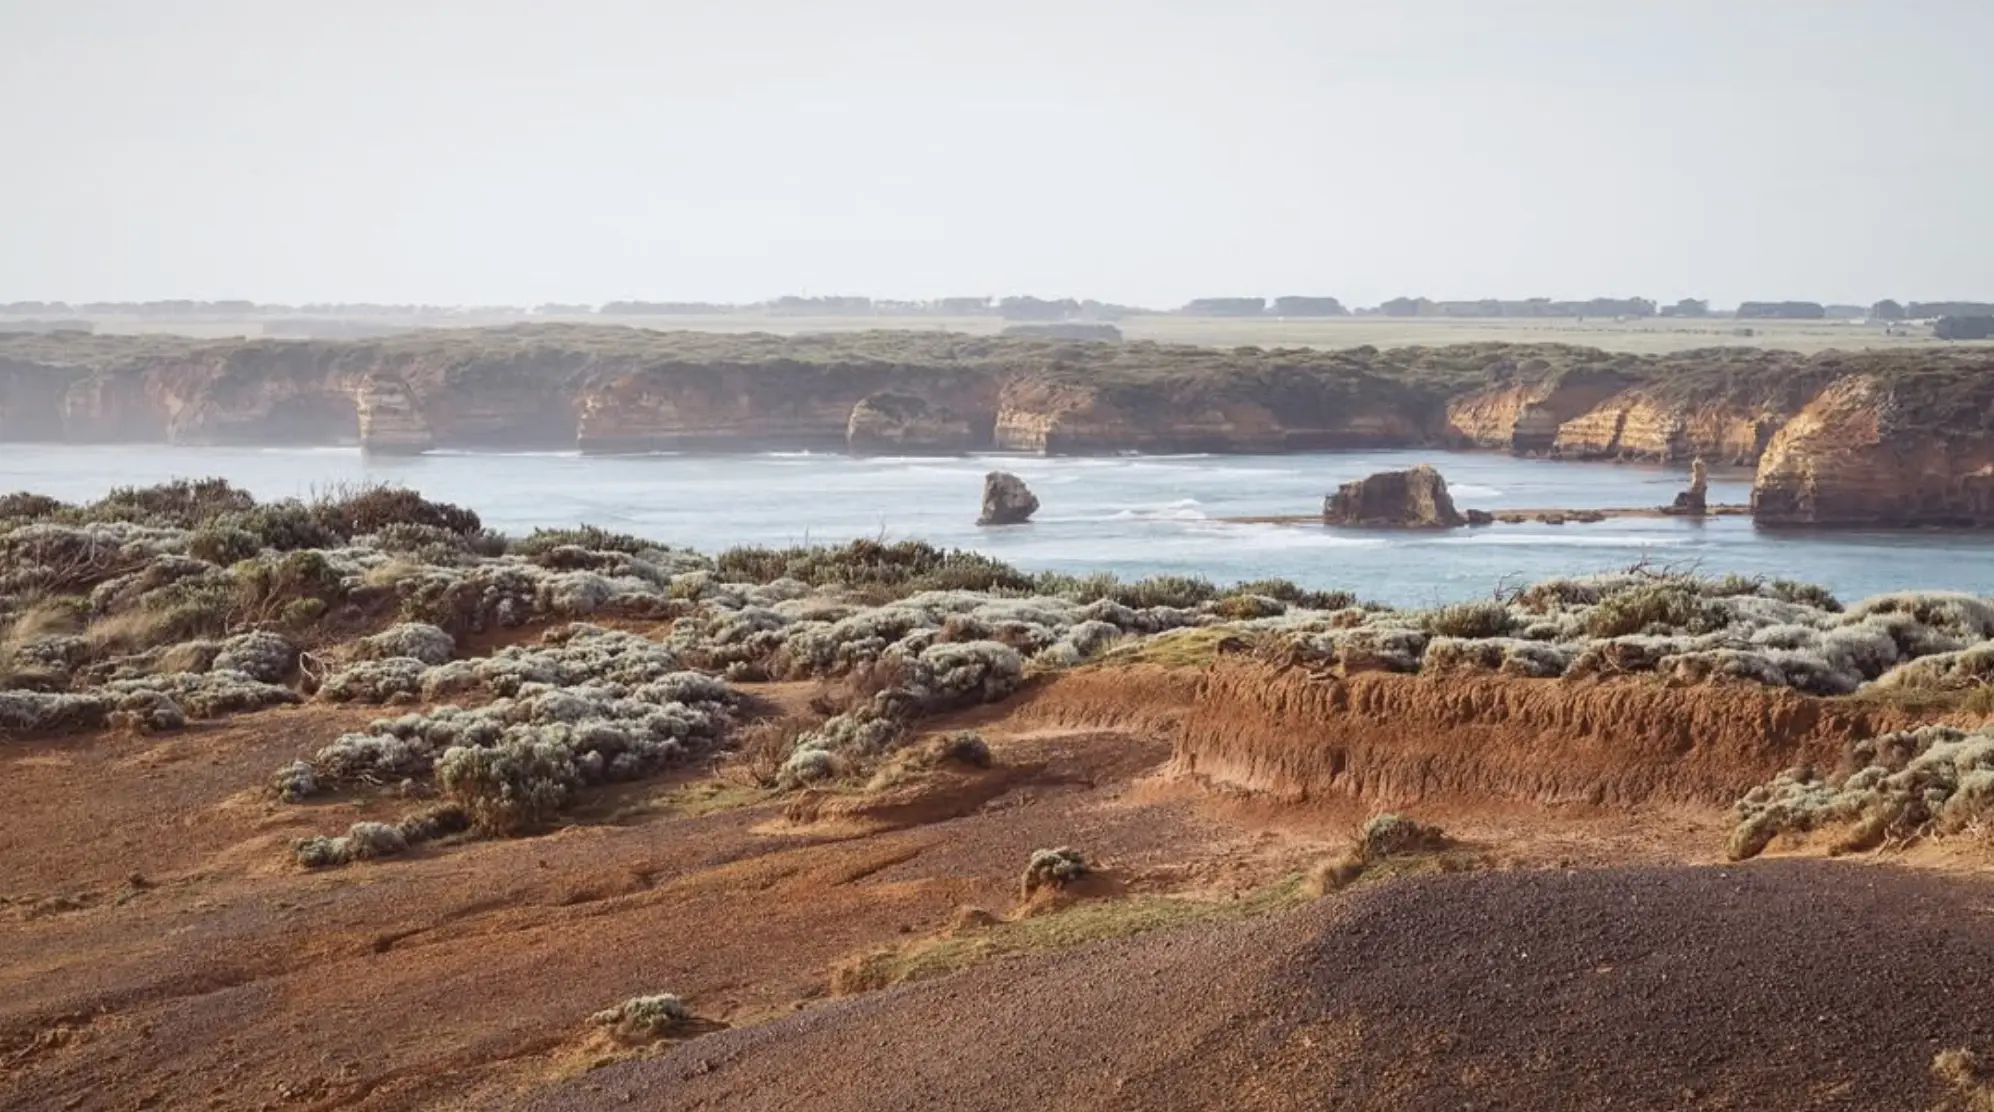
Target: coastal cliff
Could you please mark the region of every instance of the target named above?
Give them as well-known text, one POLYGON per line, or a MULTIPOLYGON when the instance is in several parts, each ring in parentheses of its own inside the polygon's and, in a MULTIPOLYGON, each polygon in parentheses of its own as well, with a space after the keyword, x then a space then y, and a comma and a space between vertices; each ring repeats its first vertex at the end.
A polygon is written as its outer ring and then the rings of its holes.
POLYGON ((1021 451, 1048 454, 1139 452, 1271 452, 1455 445, 1561 458, 1760 463, 1758 518, 1770 524, 1990 523, 1983 469, 1994 463, 1988 414, 1994 351, 1970 348, 1809 355, 1738 348, 1634 356, 1560 344, 1474 344, 1386 350, 1231 349, 910 331, 799 335, 697 333, 560 324, 417 332, 348 341, 203 341, 174 337, 61 334, 0 336, 0 441, 359 444, 374 452, 418 452, 431 448, 577 448, 592 452, 691 450, 1021 451))
POLYGON ((1767 525, 1822 526, 1994 526, 1994 381, 1984 374, 1978 383, 1885 382, 1863 374, 1835 381, 1773 436, 1761 462, 1752 493, 1754 520, 1767 525), (1952 388, 1944 399, 1934 398, 1934 386, 1952 388))
POLYGON ((1269 452, 1411 446, 1428 440, 1423 408, 1386 389, 1348 389, 1349 383, 1290 381, 1287 389, 1273 388, 1259 396, 1232 383, 1179 383, 1164 387, 1089 384, 1042 377, 1026 377, 1006 384, 996 420, 995 447, 1044 454, 1095 454, 1128 451, 1167 452, 1269 452))

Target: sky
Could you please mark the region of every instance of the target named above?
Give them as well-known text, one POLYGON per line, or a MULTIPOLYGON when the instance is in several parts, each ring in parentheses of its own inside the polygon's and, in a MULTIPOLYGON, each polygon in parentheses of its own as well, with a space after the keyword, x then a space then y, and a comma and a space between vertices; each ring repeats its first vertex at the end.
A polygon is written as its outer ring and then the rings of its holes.
POLYGON ((1368 305, 1392 296, 1773 299, 1994 298, 1993 4, 1983 0, 1211 0, 841 0, 0 0, 0 300, 222 299, 512 304, 626 299, 748 301, 795 293, 908 298, 1029 293, 1169 307, 1198 296, 1325 294, 1368 305))

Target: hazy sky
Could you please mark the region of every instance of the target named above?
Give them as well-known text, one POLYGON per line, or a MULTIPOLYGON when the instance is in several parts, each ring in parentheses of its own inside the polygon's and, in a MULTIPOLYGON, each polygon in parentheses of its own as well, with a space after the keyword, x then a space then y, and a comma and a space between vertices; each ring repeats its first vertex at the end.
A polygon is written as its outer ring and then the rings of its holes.
POLYGON ((1994 297, 1994 0, 1211 0, 1008 0, 970 4, 938 0, 0 0, 0 300, 168 297, 505 303, 626 298, 748 300, 795 292, 903 297, 1027 292, 1170 305, 1200 295, 1323 293, 1366 304, 1394 295, 1773 298, 1994 297))

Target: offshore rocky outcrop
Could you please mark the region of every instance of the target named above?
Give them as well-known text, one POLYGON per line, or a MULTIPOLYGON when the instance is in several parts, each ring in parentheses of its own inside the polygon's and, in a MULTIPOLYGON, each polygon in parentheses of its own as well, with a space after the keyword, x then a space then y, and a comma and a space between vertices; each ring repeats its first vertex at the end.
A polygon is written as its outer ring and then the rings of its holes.
POLYGON ((1760 520, 1780 524, 1983 523, 1988 403, 1970 384, 1994 382, 1994 352, 1970 348, 1810 355, 1736 348, 1635 356, 1558 344, 1475 344, 1387 350, 1228 349, 907 331, 788 336, 654 331, 612 326, 546 324, 485 329, 430 329, 362 340, 222 340, 81 334, 0 335, 0 439, 13 441, 352 444, 393 453, 436 447, 576 448, 591 451, 826 449, 921 450, 1001 449, 1052 454, 1147 452, 1264 452, 1457 445, 1564 458, 1773 463, 1760 478, 1760 520), (1863 378, 1889 399, 1868 449, 1838 445, 1818 427, 1864 424, 1830 383, 1863 378), (884 396, 915 398, 960 420, 896 420, 866 401, 884 396))
POLYGON ((982 508, 977 524, 987 526, 1024 524, 1040 507, 1039 499, 1017 475, 1008 472, 993 471, 986 474, 982 503, 982 508))
POLYGON ((1345 484, 1325 499, 1323 515, 1325 524, 1370 527, 1423 528, 1452 528, 1465 523, 1455 506, 1440 472, 1428 465, 1422 464, 1406 470, 1377 473, 1345 484))
POLYGON ((1983 371, 1977 381, 1924 377, 1890 382, 1870 374, 1835 381, 1774 436, 1761 462, 1752 493, 1754 520, 1769 525, 1818 526, 1994 526, 1994 376, 1983 371))

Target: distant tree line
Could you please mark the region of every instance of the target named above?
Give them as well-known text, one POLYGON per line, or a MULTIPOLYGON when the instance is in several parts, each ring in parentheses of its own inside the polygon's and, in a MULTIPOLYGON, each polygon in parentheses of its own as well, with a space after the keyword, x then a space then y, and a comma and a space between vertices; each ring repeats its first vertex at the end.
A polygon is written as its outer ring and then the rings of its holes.
POLYGON ((1749 301, 1740 304, 1735 313, 1737 319, 1825 319, 1827 315, 1826 307, 1817 302, 1791 301, 1769 302, 1749 301))
POLYGON ((1519 300, 1484 299, 1468 301, 1436 301, 1421 297, 1398 297, 1382 303, 1378 312, 1393 317, 1528 318, 1600 317, 1652 317, 1658 314, 1657 303, 1645 298, 1597 298, 1581 301, 1534 298, 1519 300))
POLYGON ((1944 340, 1978 340, 1994 338, 1994 314, 1982 315, 1943 316, 1934 322, 1933 334, 1936 338, 1944 340))
MULTIPOLYGON (((992 317, 1015 322, 1114 322, 1155 312, 1141 307, 1071 297, 1047 298, 1032 295, 946 297, 924 300, 875 299, 862 296, 786 296, 759 302, 616 300, 596 306, 580 303, 544 303, 529 309, 512 306, 452 306, 358 302, 333 302, 286 305, 236 299, 74 303, 36 300, 0 303, 0 317, 73 320, 94 316, 211 317, 461 318, 523 316, 568 317, 647 317, 753 315, 804 317, 992 317)), ((1994 302, 1881 300, 1868 307, 1807 301, 1745 301, 1729 314, 1711 310, 1708 299, 1684 298, 1665 306, 1641 297, 1564 300, 1548 298, 1451 300, 1404 296, 1355 313, 1414 318, 1703 318, 1715 316, 1775 320, 1869 319, 1881 322, 1994 317, 1994 302)), ((1178 316, 1216 318, 1325 318, 1350 316, 1354 311, 1334 296, 1289 295, 1272 298, 1233 296, 1195 298, 1171 312, 1178 316)))
POLYGON ((1253 317, 1269 315, 1281 317, 1335 317, 1349 315, 1349 311, 1336 297, 1320 296, 1281 296, 1270 301, 1257 297, 1218 297, 1193 299, 1177 310, 1176 315, 1199 317, 1253 317))
POLYGON ((1869 312, 1871 319, 1888 322, 1935 319, 1946 317, 1974 318, 1979 317, 1994 317, 1994 303, 1963 301, 1900 303, 1892 299, 1885 299, 1874 303, 1869 312))

